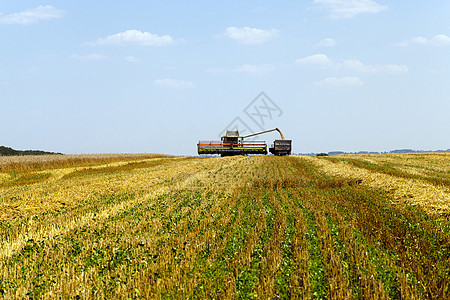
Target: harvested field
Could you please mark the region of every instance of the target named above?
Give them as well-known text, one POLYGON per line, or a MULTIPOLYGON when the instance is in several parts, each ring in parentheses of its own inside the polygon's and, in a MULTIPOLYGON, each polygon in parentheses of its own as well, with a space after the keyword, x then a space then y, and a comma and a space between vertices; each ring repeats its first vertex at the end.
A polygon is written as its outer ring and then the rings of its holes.
POLYGON ((332 158, 310 159, 311 162, 320 167, 320 170, 326 174, 343 178, 360 180, 363 185, 379 188, 391 194, 391 200, 405 202, 411 205, 417 205, 431 213, 446 214, 450 214, 450 154, 446 153, 439 154, 415 154, 393 155, 342 155, 332 158))
POLYGON ((114 162, 134 161, 136 160, 163 157, 173 157, 169 155, 151 154, 86 154, 84 155, 39 155, 35 156, 31 155, 25 156, 0 156, 0 172, 23 172, 53 168, 62 168, 86 166, 102 164, 114 162))
POLYGON ((157 156, 72 157, 67 160, 15 158, 0 162, 0 296, 10 299, 133 299, 212 298, 415 299, 445 299, 450 297, 450 196, 448 183, 450 175, 449 154, 339 156, 327 158, 288 156, 204 158, 157 156))

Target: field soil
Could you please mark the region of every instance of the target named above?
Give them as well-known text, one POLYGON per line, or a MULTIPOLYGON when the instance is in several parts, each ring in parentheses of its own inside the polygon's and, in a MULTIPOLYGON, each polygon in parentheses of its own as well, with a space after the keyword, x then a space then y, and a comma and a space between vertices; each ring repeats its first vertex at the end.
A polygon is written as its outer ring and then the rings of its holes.
POLYGON ((285 156, 205 158, 156 155, 106 155, 23 157, 0 157, 0 298, 11 299, 173 299, 211 298, 216 299, 274 299, 450 299, 450 153, 435 154, 347 155, 327 157, 285 156))

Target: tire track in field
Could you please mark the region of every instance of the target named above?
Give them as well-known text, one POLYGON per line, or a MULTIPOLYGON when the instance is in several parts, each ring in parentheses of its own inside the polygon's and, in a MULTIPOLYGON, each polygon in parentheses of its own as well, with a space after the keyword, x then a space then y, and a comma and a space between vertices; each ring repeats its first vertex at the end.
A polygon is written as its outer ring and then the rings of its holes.
MULTIPOLYGON (((95 220, 95 222, 101 222, 108 218, 116 215, 120 212, 130 208, 149 198, 155 199, 159 196, 170 191, 180 190, 188 187, 192 187, 196 183, 207 178, 209 173, 225 167, 230 167, 240 162, 244 158, 230 159, 221 164, 211 163, 211 160, 201 161, 197 164, 193 163, 187 163, 182 167, 182 171, 189 171, 182 176, 186 178, 174 185, 170 185, 170 183, 164 182, 153 186, 151 191, 143 195, 117 204, 109 207, 99 212, 92 212, 86 213, 82 216, 75 216, 63 223, 50 225, 37 230, 28 230, 27 232, 21 233, 15 238, 11 240, 5 240, 0 243, 0 259, 9 258, 16 252, 20 251, 26 244, 28 240, 32 239, 39 242, 43 237, 50 239, 58 235, 64 234, 74 229, 87 225, 95 220), (203 171, 194 169, 200 165, 206 168, 203 171), (209 169, 204 166, 209 164, 214 167, 209 169)), ((173 172, 176 174, 171 174, 174 179, 179 173, 173 172)), ((173 178, 168 177, 168 180, 173 178)))

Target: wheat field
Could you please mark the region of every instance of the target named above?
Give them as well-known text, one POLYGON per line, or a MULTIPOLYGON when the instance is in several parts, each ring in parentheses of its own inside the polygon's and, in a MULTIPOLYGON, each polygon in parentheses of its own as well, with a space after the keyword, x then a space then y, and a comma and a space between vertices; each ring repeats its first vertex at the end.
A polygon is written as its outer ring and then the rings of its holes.
POLYGON ((10 299, 257 299, 450 299, 450 153, 435 154, 369 155, 347 155, 328 157, 287 156, 203 158, 156 155, 103 155, 0 158, 0 297, 10 299))

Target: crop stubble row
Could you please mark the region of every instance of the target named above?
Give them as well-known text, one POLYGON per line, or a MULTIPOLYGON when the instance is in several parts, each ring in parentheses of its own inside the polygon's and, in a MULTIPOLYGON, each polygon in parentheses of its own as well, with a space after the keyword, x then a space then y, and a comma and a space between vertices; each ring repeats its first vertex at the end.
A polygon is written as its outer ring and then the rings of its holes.
MULTIPOLYGON (((44 182, 26 186, 29 193, 49 188, 46 201, 59 201, 60 190, 69 190, 67 198, 82 190, 84 198, 67 202, 66 208, 52 204, 43 209, 29 209, 13 218, 4 217, 0 231, 4 241, 1 247, 0 276, 1 292, 10 298, 29 296, 39 298, 52 298, 58 295, 90 299, 123 298, 235 297, 240 298, 268 297, 289 298, 440 298, 449 296, 449 240, 448 221, 431 217, 421 210, 401 203, 392 203, 392 195, 364 184, 347 174, 341 178, 323 169, 323 160, 300 157, 234 157, 214 159, 168 159, 167 163, 143 168, 124 168, 105 173, 97 171, 80 176, 58 180, 49 187, 44 182), (426 268, 432 264, 441 271, 432 273, 426 268)), ((12 187, 1 192, 20 196, 21 189, 12 187)))

